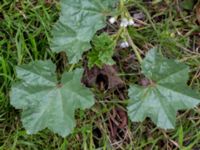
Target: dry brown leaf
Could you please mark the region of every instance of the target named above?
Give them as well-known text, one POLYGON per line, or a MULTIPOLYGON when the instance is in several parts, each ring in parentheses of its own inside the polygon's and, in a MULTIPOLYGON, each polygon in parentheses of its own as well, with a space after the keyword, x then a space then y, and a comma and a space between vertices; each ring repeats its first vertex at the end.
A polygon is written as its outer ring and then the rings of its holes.
POLYGON ((121 79, 117 74, 117 72, 113 66, 109 65, 104 65, 102 69, 97 68, 99 67, 94 67, 91 69, 86 68, 84 74, 82 81, 86 86, 91 87, 95 85, 97 85, 103 83, 105 88, 106 89, 110 89, 119 88, 123 86, 124 86, 124 82, 121 79))

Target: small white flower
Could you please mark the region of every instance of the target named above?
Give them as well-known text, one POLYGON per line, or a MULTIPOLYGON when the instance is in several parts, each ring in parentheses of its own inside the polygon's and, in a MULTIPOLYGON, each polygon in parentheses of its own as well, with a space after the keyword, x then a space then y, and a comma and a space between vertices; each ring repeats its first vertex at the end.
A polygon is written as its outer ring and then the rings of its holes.
POLYGON ((126 41, 125 41, 121 43, 120 46, 121 48, 125 48, 129 47, 129 43, 126 41))
POLYGON ((129 22, 127 18, 122 18, 121 21, 120 26, 123 27, 127 27, 129 24, 129 22))
POLYGON ((128 24, 129 25, 131 26, 136 24, 135 23, 133 20, 133 19, 129 19, 128 24))
POLYGON ((113 24, 116 22, 116 17, 111 17, 109 20, 110 23, 113 24))

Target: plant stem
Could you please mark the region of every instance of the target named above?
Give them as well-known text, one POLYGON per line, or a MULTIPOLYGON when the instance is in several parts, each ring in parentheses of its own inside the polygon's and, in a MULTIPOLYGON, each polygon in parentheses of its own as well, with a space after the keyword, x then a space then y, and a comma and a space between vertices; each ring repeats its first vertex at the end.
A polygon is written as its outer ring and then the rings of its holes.
POLYGON ((133 50, 137 58, 137 59, 139 62, 141 64, 143 60, 142 59, 139 52, 137 47, 132 40, 129 33, 127 29, 126 30, 126 35, 127 39, 133 50))
POLYGON ((117 42, 123 31, 123 28, 120 28, 117 33, 113 36, 115 41, 117 42))
POLYGON ((120 9, 123 9, 124 5, 124 4, 123 0, 120 0, 120 9))
POLYGON ((72 64, 70 67, 68 72, 71 72, 74 68, 76 64, 72 64))
MULTIPOLYGON (((116 39, 116 41, 119 37, 119 33, 121 36, 121 32, 124 32, 126 36, 125 38, 127 38, 126 40, 128 41, 132 48, 136 56, 138 61, 139 61, 140 65, 142 63, 142 59, 139 52, 137 47, 132 40, 128 31, 127 28, 123 28, 125 27, 121 28, 120 29, 117 34, 116 39)), ((120 6, 121 18, 126 17, 128 13, 129 18, 131 16, 128 11, 126 7, 124 5, 124 0, 120 0, 120 6)))

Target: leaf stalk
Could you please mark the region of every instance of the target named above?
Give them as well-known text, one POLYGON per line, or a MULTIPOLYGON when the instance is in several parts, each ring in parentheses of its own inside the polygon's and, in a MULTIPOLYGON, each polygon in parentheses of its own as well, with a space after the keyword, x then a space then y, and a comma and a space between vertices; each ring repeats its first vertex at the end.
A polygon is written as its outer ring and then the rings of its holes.
POLYGON ((134 43, 131 37, 130 36, 130 35, 127 29, 126 30, 126 36, 127 40, 132 48, 137 58, 137 59, 139 62, 141 64, 143 60, 142 57, 141 57, 137 47, 134 43))

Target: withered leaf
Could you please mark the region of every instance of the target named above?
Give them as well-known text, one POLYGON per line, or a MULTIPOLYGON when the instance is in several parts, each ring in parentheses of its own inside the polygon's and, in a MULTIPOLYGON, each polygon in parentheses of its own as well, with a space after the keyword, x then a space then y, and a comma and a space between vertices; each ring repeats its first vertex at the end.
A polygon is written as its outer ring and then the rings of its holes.
POLYGON ((104 89, 110 89, 119 88, 123 86, 124 86, 124 82, 122 80, 117 74, 117 72, 113 65, 104 65, 101 69, 97 67, 93 67, 92 69, 86 68, 84 73, 82 81, 86 86, 91 87, 99 84, 99 82, 103 82, 105 87, 107 87, 104 89))

